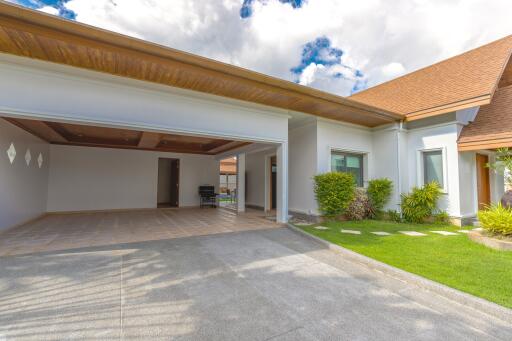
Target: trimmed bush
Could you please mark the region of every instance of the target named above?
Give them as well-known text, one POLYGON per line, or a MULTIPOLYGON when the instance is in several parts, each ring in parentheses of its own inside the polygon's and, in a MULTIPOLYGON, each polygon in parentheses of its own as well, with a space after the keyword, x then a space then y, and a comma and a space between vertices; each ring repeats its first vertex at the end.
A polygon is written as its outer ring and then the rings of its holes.
POLYGON ((389 200, 393 189, 393 185, 392 181, 386 178, 379 179, 370 180, 367 190, 367 194, 370 202, 372 206, 373 210, 377 216, 382 214, 382 210, 385 205, 389 200))
POLYGON ((438 199, 441 195, 441 190, 439 184, 436 182, 432 182, 421 187, 414 187, 410 194, 402 194, 401 203, 402 214, 405 221, 412 223, 423 223, 426 218, 430 217, 436 208, 438 199))
POLYGON ((339 172, 328 172, 330 173, 319 174, 314 177, 315 184, 314 189, 315 196, 320 210, 325 216, 332 217, 343 214, 354 198, 355 186, 356 188, 355 180, 352 174, 339 172))
POLYGON ((349 205, 347 210, 345 214, 346 218, 350 220, 362 220, 367 218, 371 215, 372 211, 371 205, 365 189, 361 188, 356 188, 355 192, 354 199, 349 205))
POLYGON ((502 206, 500 202, 496 205, 490 206, 488 209, 479 211, 478 214, 478 218, 481 224, 484 229, 490 232, 507 236, 512 236, 512 209, 507 207, 502 206))
POLYGON ((390 221, 398 222, 398 223, 402 222, 401 214, 398 211, 394 210, 389 210, 385 213, 387 214, 387 219, 392 220, 390 221))
POLYGON ((450 217, 446 211, 440 211, 432 215, 435 225, 436 224, 449 224, 450 222, 450 217))

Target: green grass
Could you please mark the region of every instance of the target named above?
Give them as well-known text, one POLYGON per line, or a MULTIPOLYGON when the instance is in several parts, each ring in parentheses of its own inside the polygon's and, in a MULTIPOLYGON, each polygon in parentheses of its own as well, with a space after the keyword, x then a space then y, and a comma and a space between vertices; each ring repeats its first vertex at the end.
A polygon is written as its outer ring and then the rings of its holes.
POLYGON ((299 227, 314 235, 362 254, 393 266, 488 300, 507 307, 512 308, 512 252, 498 251, 473 242, 464 234, 453 236, 444 236, 430 233, 431 230, 444 230, 454 232, 459 228, 449 225, 424 225, 367 220, 367 221, 333 222, 322 223, 330 230, 315 230, 313 226, 299 227), (429 234, 422 237, 413 237, 399 234, 398 231, 412 230, 429 234), (361 235, 340 234, 340 228, 361 230, 361 235), (384 237, 373 235, 370 231, 384 231, 394 235, 384 237))

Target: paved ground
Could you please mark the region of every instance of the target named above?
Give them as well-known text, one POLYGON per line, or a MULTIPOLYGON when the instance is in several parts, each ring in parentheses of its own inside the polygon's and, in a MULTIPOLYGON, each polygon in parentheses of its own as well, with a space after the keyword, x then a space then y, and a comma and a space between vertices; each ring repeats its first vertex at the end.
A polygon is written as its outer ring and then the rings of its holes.
POLYGON ((39 253, 0 257, 0 340, 145 340, 452 340, 512 340, 512 326, 366 268, 329 251, 318 244, 285 228, 248 231, 39 253))
POLYGON ((158 209, 94 212, 70 214, 51 214, 40 219, 16 228, 11 229, 0 234, 0 256, 15 255, 38 252, 64 250, 74 248, 138 242, 163 239, 179 238, 220 233, 276 228, 282 226, 267 218, 263 212, 249 209, 242 215, 227 209, 197 208, 181 208, 179 209, 158 209))

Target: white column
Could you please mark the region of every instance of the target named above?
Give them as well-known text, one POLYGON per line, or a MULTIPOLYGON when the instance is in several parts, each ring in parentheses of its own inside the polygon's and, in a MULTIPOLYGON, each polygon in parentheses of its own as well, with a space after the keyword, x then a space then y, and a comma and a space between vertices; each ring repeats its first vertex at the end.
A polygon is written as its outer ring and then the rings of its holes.
POLYGON ((237 155, 237 186, 236 190, 237 196, 237 212, 245 212, 245 181, 246 159, 246 153, 242 153, 237 155))
POLYGON ((286 223, 288 220, 288 143, 283 141, 277 148, 276 158, 277 164, 277 217, 277 221, 281 223, 286 223))

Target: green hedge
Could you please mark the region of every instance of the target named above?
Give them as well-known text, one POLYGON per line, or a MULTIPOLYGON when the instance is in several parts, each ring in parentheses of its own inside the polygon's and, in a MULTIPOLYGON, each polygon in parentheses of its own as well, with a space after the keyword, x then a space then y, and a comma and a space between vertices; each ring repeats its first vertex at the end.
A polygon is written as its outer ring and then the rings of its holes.
POLYGON ((512 236, 512 209, 510 208, 504 207, 499 203, 490 207, 486 210, 478 211, 478 218, 483 228, 491 232, 507 236, 512 236))
POLYGON ((328 172, 330 173, 319 174, 314 177, 315 184, 314 191, 319 208, 323 215, 331 217, 343 214, 354 198, 354 194, 356 186, 355 180, 352 174, 339 172, 328 172))
POLYGON ((378 216, 382 214, 382 211, 385 205, 389 200, 393 189, 393 185, 392 181, 386 178, 370 180, 368 185, 367 192, 368 197, 372 207, 374 213, 378 216))

